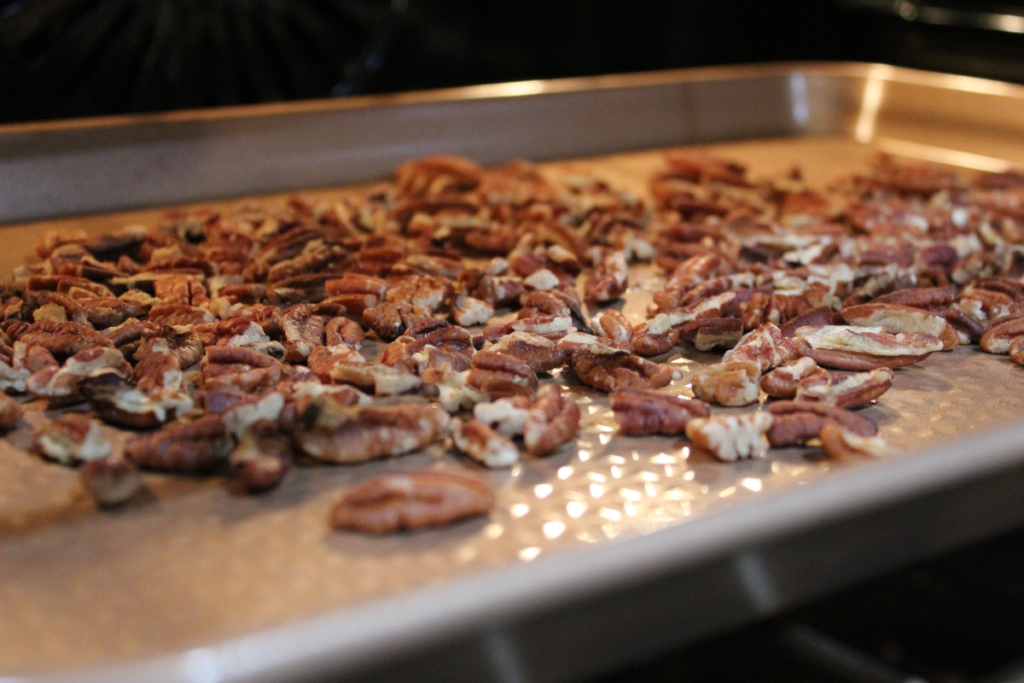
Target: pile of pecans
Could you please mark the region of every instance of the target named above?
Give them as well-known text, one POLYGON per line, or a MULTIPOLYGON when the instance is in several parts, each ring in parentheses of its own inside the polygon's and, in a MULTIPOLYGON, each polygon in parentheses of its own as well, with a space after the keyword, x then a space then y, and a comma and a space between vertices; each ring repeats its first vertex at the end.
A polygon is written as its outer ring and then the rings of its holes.
MULTIPOLYGON (((247 205, 232 214, 204 211, 170 213, 155 227, 130 226, 100 237, 77 232, 47 233, 36 249, 41 262, 18 268, 0 303, 0 388, 11 395, 47 401, 51 408, 89 406, 36 426, 34 449, 63 465, 82 465, 81 480, 102 506, 124 504, 144 486, 138 469, 190 473, 229 471, 252 491, 268 491, 285 477, 297 458, 328 463, 356 463, 445 443, 488 468, 510 467, 525 453, 537 458, 576 440, 581 412, 546 374, 608 393, 623 435, 682 434, 723 461, 762 456, 770 446, 819 443, 830 457, 844 458, 885 453, 874 421, 852 410, 876 400, 894 383, 894 370, 971 342, 1024 365, 1024 176, 1007 172, 968 180, 946 169, 879 157, 868 175, 843 179, 825 193, 807 187, 798 173, 755 184, 739 164, 693 153, 668 153, 665 170, 651 181, 652 205, 594 178, 545 173, 523 160, 488 170, 458 157, 436 156, 410 161, 397 169, 393 183, 327 203, 294 199, 280 211, 247 205), (643 324, 635 325, 614 306, 629 287, 630 263, 653 260, 668 275, 643 324), (693 399, 666 388, 682 374, 662 361, 677 346, 727 350, 722 362, 704 368, 692 377, 693 399), (777 399, 756 412, 712 414, 709 404, 747 407, 764 396, 777 399)), ((495 497, 487 482, 467 470, 389 474, 347 491, 330 513, 332 526, 378 533, 440 524, 491 510, 495 497)), ((0 393, 0 427, 13 428, 23 416, 20 401, 0 393)))

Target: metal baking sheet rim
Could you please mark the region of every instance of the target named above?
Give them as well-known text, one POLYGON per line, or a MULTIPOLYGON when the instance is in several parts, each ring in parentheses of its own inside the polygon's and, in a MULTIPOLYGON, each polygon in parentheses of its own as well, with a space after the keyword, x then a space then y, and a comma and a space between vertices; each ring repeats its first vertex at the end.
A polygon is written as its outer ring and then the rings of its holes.
POLYGON ((212 683, 290 680, 329 671, 337 677, 371 666, 399 653, 438 644, 476 629, 489 628, 668 572, 705 563, 754 545, 758 546, 864 512, 961 485, 990 474, 1024 466, 1024 424, 966 437, 889 460, 854 467, 802 487, 790 488, 650 534, 597 547, 570 550, 526 564, 481 572, 440 586, 418 589, 329 615, 168 656, 70 674, 27 678, 0 678, 0 683, 122 680, 126 681, 212 683))
MULTIPOLYGON (((569 550, 528 564, 486 571, 441 585, 378 600, 333 614, 168 656, 73 674, 74 680, 190 681, 257 681, 304 677, 328 670, 339 675, 378 663, 397 653, 436 644, 480 628, 491 627, 688 566, 695 567, 754 545, 762 546, 859 513, 960 486, 991 473, 1024 467, 1024 424, 964 438, 891 460, 832 474, 808 486, 788 489, 654 533, 593 548, 569 550)), ((688 75, 703 80, 740 76, 777 75, 806 68, 828 75, 864 77, 879 67, 892 77, 928 85, 987 94, 1021 96, 1021 88, 1000 83, 869 65, 781 65, 763 68, 715 69, 637 77, 634 85, 667 83, 688 75)), ((629 77, 568 81, 537 92, 558 92, 586 86, 611 87, 629 82, 629 77)), ((37 130, 0 128, 0 135, 62 130, 62 124, 44 124, 37 130)), ((139 123, 138 119, 83 122, 82 127, 139 123)), ((0 681, 71 680, 72 674, 0 681)), ((261 116, 287 112, 269 107, 261 116)), ((191 115, 172 115, 166 119, 189 120, 191 115)), ((484 86, 478 97, 496 96, 484 86)), ((435 101, 410 95, 408 102, 435 101)), ((445 94, 456 98, 460 90, 445 94)), ((197 116, 220 116, 209 112, 197 116)))

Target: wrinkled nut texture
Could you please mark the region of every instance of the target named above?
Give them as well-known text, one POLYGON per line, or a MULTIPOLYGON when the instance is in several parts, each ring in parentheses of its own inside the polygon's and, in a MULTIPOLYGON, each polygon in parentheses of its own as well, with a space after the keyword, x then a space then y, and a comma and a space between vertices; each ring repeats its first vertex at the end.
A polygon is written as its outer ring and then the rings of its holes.
POLYGON ((276 420, 260 419, 247 425, 237 445, 229 457, 229 462, 235 469, 236 477, 252 492, 262 492, 277 486, 283 479, 291 468, 294 457, 291 439, 279 430, 276 420))
POLYGON ((491 402, 480 402, 473 406, 473 416, 479 422, 489 426, 505 437, 512 438, 522 436, 531 403, 529 398, 522 396, 515 396, 501 399, 491 402))
POLYGON ((111 453, 112 445, 96 421, 80 413, 69 413, 47 424, 43 424, 34 431, 32 445, 34 450, 43 455, 62 464, 69 465, 84 461, 95 460, 106 457, 111 453))
POLYGON ((443 525, 465 518, 487 514, 494 505, 494 495, 490 485, 478 477, 463 473, 431 471, 383 475, 348 490, 330 512, 330 524, 334 529, 352 530, 380 534, 443 525))
POLYGON ((765 323, 742 338, 734 348, 723 356, 723 361, 752 361, 758 365, 760 373, 766 372, 782 363, 792 359, 799 355, 799 351, 790 339, 783 337, 780 328, 771 323, 765 323))
POLYGON ((147 469, 187 473, 205 471, 225 460, 233 445, 233 441, 224 422, 219 416, 208 415, 195 420, 172 423, 151 434, 133 436, 125 445, 125 455, 136 464, 147 469))
POLYGON ((610 339, 614 342, 628 342, 632 339, 634 332, 633 326, 622 313, 614 309, 606 309, 592 319, 591 325, 596 335, 610 339))
POLYGON ((757 362, 752 360, 742 360, 719 363, 707 366, 692 376, 692 389, 696 397, 710 403, 735 407, 749 405, 758 401, 760 390, 758 384, 760 376, 760 368, 757 362))
POLYGON ((852 408, 865 405, 877 399, 891 387, 895 376, 893 370, 887 367, 883 367, 864 373, 850 374, 840 373, 807 377, 799 382, 795 398, 799 401, 819 402, 844 408, 852 408))
POLYGON ((536 373, 550 371, 564 366, 568 357, 567 353, 554 342, 542 336, 516 331, 501 338, 485 351, 488 352, 498 352, 512 357, 528 365, 536 373))
POLYGON ((519 461, 519 451, 513 442, 487 425, 475 420, 464 421, 457 418, 451 421, 451 434, 453 442, 456 448, 489 468, 503 468, 510 467, 519 461))
POLYGON ((808 353, 819 365, 844 370, 869 370, 881 367, 904 367, 919 362, 932 353, 943 349, 944 343, 937 338, 929 335, 907 333, 891 334, 881 332, 880 328, 866 328, 847 326, 825 326, 814 328, 799 328, 795 335, 809 346, 808 353))
POLYGON ((112 456, 86 462, 80 470, 79 477, 84 488, 101 507, 114 507, 126 504, 142 490, 144 483, 137 469, 131 462, 119 457, 112 456))
POLYGON ((697 418, 690 421, 686 428, 686 435, 697 447, 709 451, 722 461, 731 462, 741 459, 762 457, 770 445, 765 435, 771 427, 773 419, 771 414, 761 411, 735 416, 714 416, 707 418, 697 418))
POLYGON ((1010 345, 1015 338, 1024 335, 1024 318, 1017 318, 995 325, 982 335, 979 342, 982 350, 988 353, 997 354, 1004 354, 1009 353, 1010 345))
POLYGON ((665 387, 672 381, 681 377, 679 372, 668 366, 652 362, 631 354, 598 354, 586 349, 581 349, 572 353, 570 360, 570 367, 583 384, 605 392, 609 392, 624 388, 640 388, 655 389, 665 387))
POLYGON ((796 394, 799 382, 806 378, 814 376, 827 376, 827 371, 817 365, 813 359, 808 357, 802 357, 785 363, 766 374, 760 381, 760 387, 769 397, 784 399, 792 399, 796 394))
POLYGON ((773 416, 773 423, 767 434, 770 443, 774 448, 798 444, 804 444, 819 437, 821 430, 826 424, 835 423, 860 436, 874 436, 877 432, 877 427, 873 421, 866 417, 836 406, 814 403, 785 401, 768 406, 773 416))
POLYGON ((941 316, 919 308, 894 304, 884 304, 872 303, 848 307, 839 311, 839 316, 850 325, 865 327, 878 327, 884 332, 894 334, 904 333, 923 334, 935 337, 942 341, 944 349, 950 349, 959 345, 959 337, 955 329, 941 316))
POLYGON ((823 448, 830 458, 840 460, 857 459, 867 457, 883 457, 889 454, 889 448, 885 441, 879 437, 867 437, 859 436, 834 423, 824 425, 819 436, 823 448))
POLYGON ((322 461, 336 463, 360 462, 379 457, 396 456, 428 446, 447 435, 449 424, 448 414, 440 406, 430 405, 369 406, 349 407, 340 404, 327 396, 313 400, 301 418, 303 423, 295 433, 296 444, 308 455, 322 461))
POLYGON ((703 401, 638 389, 622 389, 611 394, 611 407, 620 426, 620 433, 630 436, 637 436, 653 434, 676 435, 685 433, 686 426, 692 419, 710 417, 710 408, 703 401))
POLYGON ((530 407, 524 426, 523 437, 527 452, 535 456, 548 454, 560 446, 573 440, 579 431, 580 413, 578 406, 574 402, 568 401, 562 396, 559 387, 555 385, 545 385, 538 390, 536 399, 530 407))

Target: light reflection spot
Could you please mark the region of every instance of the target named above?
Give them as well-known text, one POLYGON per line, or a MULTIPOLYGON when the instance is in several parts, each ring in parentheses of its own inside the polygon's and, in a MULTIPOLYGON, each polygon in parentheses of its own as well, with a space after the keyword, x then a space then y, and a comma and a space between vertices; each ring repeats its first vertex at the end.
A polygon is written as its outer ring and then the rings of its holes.
POLYGON ((484 536, 490 539, 495 539, 499 537, 504 533, 504 529, 503 525, 496 523, 491 523, 484 528, 483 532, 484 536))
POLYGON ((539 484, 534 488, 534 492, 537 498, 543 499, 549 496, 553 491, 553 487, 549 484, 539 484))
POLYGON ((690 470, 683 474, 683 479, 687 481, 693 481, 695 477, 695 471, 691 470, 690 470))
POLYGON ((599 440, 602 445, 606 445, 610 442, 612 438, 612 434, 603 433, 598 435, 599 440))
POLYGON ((621 496, 631 501, 637 502, 643 499, 643 495, 639 492, 628 488, 625 488, 620 491, 621 496))
POLYGON ((604 495, 604 490, 603 486, 595 483, 590 485, 589 488, 591 496, 595 498, 599 498, 604 495))
POLYGON ((577 501, 572 501, 567 504, 566 507, 567 514, 571 517, 578 518, 585 512, 588 506, 585 502, 577 501))
POLYGON ((569 478, 573 474, 574 470, 571 466, 564 466, 558 469, 557 474, 558 478, 564 480, 569 478))
POLYGON ((541 550, 539 547, 529 547, 521 550, 518 554, 519 558, 524 561, 530 561, 536 558, 540 554, 541 550))
POLYGON ((763 484, 761 480, 756 478, 745 478, 740 481, 741 486, 751 491, 755 492, 759 492, 763 489, 763 484))
POLYGON ((518 503, 513 505, 510 510, 511 514, 514 518, 520 518, 526 515, 530 511, 530 506, 526 504, 522 503, 518 503))
POLYGON ((729 487, 719 492, 718 497, 724 498, 732 495, 737 492, 737 487, 729 487))
POLYGON ((622 519, 622 513, 616 510, 609 508, 602 508, 599 513, 599 516, 610 521, 617 522, 622 519))
POLYGON ((561 535, 564 532, 566 527, 564 523, 560 521, 553 521, 543 524, 543 534, 549 539, 554 539, 561 535))

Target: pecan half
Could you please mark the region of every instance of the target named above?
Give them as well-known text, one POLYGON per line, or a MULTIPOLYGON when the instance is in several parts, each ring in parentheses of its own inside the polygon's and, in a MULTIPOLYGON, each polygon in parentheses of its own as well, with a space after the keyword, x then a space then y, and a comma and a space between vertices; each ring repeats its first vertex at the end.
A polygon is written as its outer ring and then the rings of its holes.
POLYGON ((400 367, 395 367, 379 364, 373 364, 362 362, 342 362, 334 365, 330 372, 330 379, 335 382, 351 384, 365 390, 372 390, 377 396, 397 395, 409 392, 419 388, 423 383, 421 378, 400 367))
POLYGON ((628 282, 628 266, 624 252, 610 250, 605 252, 595 264, 593 272, 585 286, 585 296, 588 302, 595 303, 602 303, 612 301, 618 298, 625 292, 628 282))
POLYGON ((126 378, 132 374, 132 369, 118 349, 101 347, 84 350, 67 359, 61 368, 50 366, 40 370, 32 375, 25 383, 26 390, 38 398, 72 400, 81 400, 78 391, 78 386, 81 381, 97 370, 107 369, 126 378))
POLYGON ((24 410, 19 403, 7 395, 0 393, 0 430, 9 430, 14 428, 18 423, 24 414, 24 410))
POLYGON ((333 528, 382 534, 447 524, 465 518, 487 514, 494 505, 494 495, 490 486, 482 479, 465 473, 430 471, 383 475, 348 490, 330 512, 330 524, 333 528))
POLYGON ((491 304, 471 296, 461 294, 456 297, 451 306, 451 317, 458 324, 466 327, 485 323, 494 315, 494 309, 491 304))
POLYGON ((398 338, 409 328, 417 324, 431 319, 430 311, 427 307, 409 305, 402 303, 384 302, 362 311, 362 321, 382 339, 386 341, 391 341, 398 338))
POLYGON ((729 361, 708 366, 693 375, 691 382, 693 391, 696 397, 705 401, 725 406, 745 406, 756 402, 759 397, 759 387, 760 369, 756 361, 748 360, 729 361))
POLYGON ((455 417, 451 423, 451 433, 453 442, 456 448, 489 468, 503 468, 510 467, 519 461, 519 452, 514 443, 508 438, 500 434, 487 425, 475 420, 464 421, 455 417))
POLYGON ((605 392, 609 392, 624 388, 642 388, 657 389, 665 386, 675 379, 679 379, 681 374, 669 366, 655 363, 631 354, 618 355, 598 354, 586 349, 581 349, 572 353, 569 366, 583 384, 605 392))
POLYGON ((548 372, 565 365, 568 355, 552 341, 544 337, 524 332, 513 332, 501 338, 483 353, 496 352, 510 356, 528 365, 535 373, 548 372))
POLYGON ((575 329, 572 317, 568 316, 540 316, 542 317, 520 319, 513 322, 504 324, 490 325, 484 328, 483 335, 486 340, 492 342, 498 342, 502 337, 515 332, 524 332, 556 341, 575 329))
POLYGON ((59 360, 69 357, 81 351, 96 347, 113 347, 112 343, 98 332, 86 326, 73 322, 62 322, 42 321, 31 324, 17 339, 29 346, 40 346, 44 348, 59 360))
POLYGON ((770 444, 775 447, 804 444, 813 439, 819 438, 821 430, 826 424, 835 423, 852 432, 861 436, 874 436, 877 432, 877 427, 873 421, 866 417, 836 406, 814 403, 787 401, 770 405, 769 410, 773 415, 773 423, 767 434, 770 444))
POLYGON ((799 347, 787 338, 783 337, 781 330, 775 325, 771 323, 765 323, 742 338, 734 348, 723 356, 723 361, 751 361, 757 364, 760 372, 765 372, 779 365, 800 355, 799 347))
POLYGON ((942 350, 944 344, 938 338, 928 335, 902 333, 893 335, 881 332, 876 328, 865 328, 838 326, 825 326, 816 328, 800 328, 797 332, 797 337, 805 341, 809 347, 808 353, 819 365, 844 370, 868 370, 880 367, 896 368, 916 364, 934 352, 942 350))
POLYGON ((606 309, 592 319, 591 324, 594 332, 597 336, 604 337, 616 342, 628 342, 632 339, 634 331, 633 327, 622 313, 614 309, 606 309))
POLYGON ((365 341, 365 334, 359 324, 351 320, 342 317, 338 317, 331 320, 325 326, 326 346, 335 346, 340 344, 344 344, 355 350, 359 350, 365 341))
POLYGON ((419 405, 347 407, 325 396, 313 400, 301 415, 301 423, 295 434, 296 443, 308 455, 322 461, 336 463, 354 463, 380 457, 401 455, 429 445, 448 434, 449 416, 440 406, 419 405))
POLYGON ((620 425, 620 433, 631 436, 636 436, 653 434, 676 435, 685 433, 686 425, 694 418, 705 418, 710 416, 710 409, 704 401, 648 391, 635 389, 622 389, 611 394, 611 406, 620 425))
POLYGON ((580 412, 578 406, 573 402, 565 400, 558 386, 548 384, 538 390, 536 399, 530 407, 524 426, 523 437, 527 452, 535 456, 548 454, 560 446, 573 440, 579 431, 580 412))
POLYGON ((79 475, 81 483, 85 489, 101 507, 109 508, 126 504, 142 490, 144 483, 137 469, 130 461, 118 456, 110 456, 86 462, 81 469, 79 475))
POLYGON ((844 408, 851 408, 865 405, 881 396, 892 386, 894 379, 894 371, 886 366, 863 373, 852 374, 837 373, 829 375, 808 377, 800 381, 796 394, 796 400, 819 402, 844 408))
POLYGON ((840 460, 855 459, 866 457, 883 457, 889 454, 889 449, 885 441, 879 437, 866 437, 855 434, 834 423, 825 425, 821 430, 819 437, 826 453, 832 458, 840 460))
POLYGON ((833 316, 833 312, 831 308, 827 306, 820 306, 800 314, 781 325, 780 330, 784 337, 791 338, 795 336, 796 330, 802 327, 819 327, 831 324, 833 316))
POLYGON ((1020 336, 1013 339, 1009 346, 1008 351, 1011 360, 1018 365, 1024 365, 1024 336, 1020 336))
POLYGON ((1009 352, 1011 342, 1017 337, 1024 335, 1024 317, 1022 317, 997 324, 990 328, 980 339, 980 346, 983 351, 994 354, 1005 354, 1009 352))
POLYGON ((143 468, 166 471, 183 472, 198 472, 208 470, 224 460, 233 446, 233 441, 223 420, 219 416, 209 415, 190 421, 182 421, 166 425, 155 433, 133 436, 125 445, 125 456, 143 468))
POLYGON ((242 435, 238 444, 229 456, 229 462, 235 468, 236 476, 251 492, 262 492, 275 487, 281 482, 291 468, 293 460, 292 441, 288 436, 282 433, 274 421, 267 419, 260 419, 247 426, 242 435))
POLYGON ((323 345, 325 332, 323 320, 318 316, 314 315, 309 305, 301 304, 287 309, 282 316, 282 326, 286 340, 286 358, 289 362, 296 363, 304 361, 315 348, 323 345))
POLYGON ((49 458, 66 465, 103 458, 111 453, 112 445, 97 421, 78 413, 69 413, 47 424, 41 426, 33 432, 32 449, 49 458))
POLYGON ((766 374, 760 381, 760 389, 773 398, 790 399, 796 395, 799 382, 806 378, 814 376, 827 376, 827 371, 817 365, 813 359, 808 357, 802 357, 787 362, 766 374))
POLYGON ((690 421, 686 427, 686 435, 697 447, 709 451, 722 461, 731 462, 744 458, 762 458, 770 445, 765 435, 772 426, 773 416, 768 413, 759 411, 736 416, 713 416, 706 418, 696 418, 690 421))
POLYGON ((480 402, 473 406, 473 415, 477 421, 494 429, 500 434, 509 438, 514 438, 523 434, 531 403, 528 397, 521 396, 514 396, 496 400, 492 402, 480 402))
POLYGON ((538 384, 536 375, 529 365, 509 355, 489 351, 476 353, 472 359, 472 368, 465 377, 466 386, 493 399, 511 396, 533 396, 538 384))
POLYGON ((678 343, 680 336, 679 330, 671 327, 667 332, 660 334, 651 334, 649 323, 645 323, 636 328, 630 340, 631 345, 635 353, 644 356, 653 356, 668 352, 678 343))
POLYGON ((20 393, 26 391, 26 384, 29 378, 36 373, 48 368, 55 370, 59 367, 57 362, 49 351, 41 346, 30 346, 21 341, 14 342, 13 353, 10 363, 0 362, 0 390, 20 393))
POLYGON ((924 334, 939 338, 946 350, 959 346, 959 336, 954 328, 941 316, 919 308, 894 304, 884 304, 871 303, 844 308, 837 314, 850 325, 865 327, 878 327, 884 332, 895 334, 902 333, 924 334))

